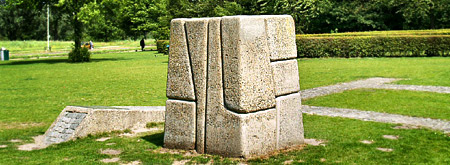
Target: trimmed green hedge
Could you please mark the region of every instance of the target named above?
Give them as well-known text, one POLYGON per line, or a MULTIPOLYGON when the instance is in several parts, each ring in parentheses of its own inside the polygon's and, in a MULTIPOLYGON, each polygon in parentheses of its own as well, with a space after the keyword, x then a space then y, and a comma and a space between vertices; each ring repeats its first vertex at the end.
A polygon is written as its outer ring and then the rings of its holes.
POLYGON ((376 31, 356 32, 335 33, 315 34, 306 34, 296 35, 299 37, 334 37, 355 36, 386 36, 384 37, 394 36, 405 35, 403 36, 420 35, 450 35, 450 29, 438 29, 434 30, 402 30, 382 31, 376 31))
POLYGON ((168 50, 167 45, 169 45, 169 40, 157 40, 156 43, 158 53, 161 53, 168 54, 169 48, 168 50))
POLYGON ((296 41, 298 50, 297 55, 299 57, 318 58, 316 57, 410 57, 433 56, 450 56, 450 35, 392 35, 388 36, 384 35, 366 36, 348 36, 326 37, 311 37, 311 35, 297 35, 296 41))

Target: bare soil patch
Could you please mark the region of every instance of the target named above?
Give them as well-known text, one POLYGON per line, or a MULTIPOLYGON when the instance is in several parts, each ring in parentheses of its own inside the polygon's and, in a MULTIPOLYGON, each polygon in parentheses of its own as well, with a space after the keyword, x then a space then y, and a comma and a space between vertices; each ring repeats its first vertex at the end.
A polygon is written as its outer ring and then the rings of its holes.
POLYGON ((361 140, 360 142, 364 144, 371 144, 375 142, 372 140, 361 140))
POLYGON ((19 143, 23 141, 20 139, 11 139, 10 142, 15 143, 19 143))
POLYGON ((138 165, 142 164, 142 162, 138 160, 136 161, 134 161, 122 164, 120 165, 138 165))
POLYGON ((188 159, 184 160, 174 161, 172 165, 184 165, 190 161, 191 160, 188 159))
POLYGON ((108 159, 102 159, 101 162, 106 163, 114 163, 119 161, 121 159, 119 158, 112 158, 108 159))
POLYGON ((409 125, 399 125, 401 126, 396 126, 392 128, 394 129, 420 129, 420 127, 419 126, 409 125))
POLYGON ((104 137, 96 139, 96 141, 102 142, 108 140, 112 138, 110 137, 104 137))
POLYGON ((391 152, 394 150, 390 148, 375 148, 378 150, 385 152, 391 152))
POLYGON ((102 154, 111 155, 117 155, 121 154, 121 151, 120 150, 108 149, 102 150, 104 149, 100 149, 100 153, 102 154))
POLYGON ((34 141, 34 143, 32 143, 21 145, 18 147, 18 150, 27 151, 37 150, 42 149, 47 147, 49 145, 44 144, 44 135, 41 135, 33 137, 34 141))
POLYGON ((383 138, 393 140, 398 140, 399 136, 393 135, 383 135, 383 138))

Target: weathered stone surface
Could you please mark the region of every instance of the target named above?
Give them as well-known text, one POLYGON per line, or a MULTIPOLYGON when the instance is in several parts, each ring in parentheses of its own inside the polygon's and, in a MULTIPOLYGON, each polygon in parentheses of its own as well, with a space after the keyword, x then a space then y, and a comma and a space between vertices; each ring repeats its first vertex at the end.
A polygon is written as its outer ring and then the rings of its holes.
POLYGON ((284 96, 277 97, 276 102, 277 102, 276 106, 278 122, 278 149, 280 149, 292 146, 303 144, 304 140, 303 124, 302 120, 301 105, 301 98, 299 93, 296 93, 284 96))
POLYGON ((274 75, 275 91, 276 96, 284 95, 300 91, 299 80, 298 64, 296 60, 285 60, 287 61, 283 61, 271 62, 271 67, 272 65, 274 75))
POLYGON ((254 156, 267 154, 277 149, 276 145, 277 143, 277 113, 276 109, 269 109, 269 110, 254 112, 256 113, 244 114, 239 114, 242 119, 240 127, 242 136, 241 142, 243 146, 242 145, 243 152, 242 157, 249 158, 254 156))
POLYGON ((218 108, 223 106, 223 88, 222 84, 223 80, 222 69, 222 56, 221 52, 222 48, 221 41, 221 18, 212 18, 209 20, 208 37, 208 62, 207 85, 208 83, 207 90, 207 94, 208 96, 207 101, 207 105, 208 105, 207 109, 213 111, 218 108))
POLYGON ((241 155, 242 147, 240 141, 239 123, 240 119, 238 115, 226 110, 224 106, 222 78, 222 65, 221 42, 220 30, 221 18, 213 18, 209 21, 208 38, 208 69, 207 96, 206 129, 206 148, 205 146, 206 153, 210 153, 228 156, 238 157, 241 155))
POLYGON ((297 50, 295 40, 295 26, 293 18, 289 15, 267 15, 269 16, 262 16, 265 17, 265 23, 269 50, 270 54, 270 60, 274 61, 277 60, 282 60, 296 58, 297 56, 297 50))
POLYGON ((247 113, 270 108, 275 107, 275 98, 272 68, 270 66, 269 51, 267 45, 264 17, 252 16, 233 16, 222 18, 222 37, 224 81, 224 91, 226 108, 239 113, 247 113))
POLYGON ((205 152, 207 153, 233 157, 248 157, 272 151, 276 146, 276 112, 274 109, 265 111, 247 114, 238 114, 226 109, 224 105, 222 68, 221 40, 220 31, 221 18, 213 18, 209 21, 208 40, 208 77, 207 96, 206 131, 206 143, 205 152))
MULTIPOLYGON (((280 61, 293 58, 292 53, 296 51, 289 41, 293 39, 295 45, 295 34, 287 37, 281 35, 290 35, 293 29, 293 22, 291 16, 248 16, 234 16, 230 17, 199 19, 181 19, 185 22, 188 54, 192 68, 195 97, 195 102, 168 99, 167 104, 164 147, 183 149, 195 149, 201 153, 218 154, 223 156, 248 158, 254 156, 266 154, 275 150, 303 143, 303 129, 300 109, 299 85, 297 61, 293 60, 280 61), (276 35, 270 38, 266 35, 269 33, 276 35)), ((178 99, 189 100, 185 98, 175 98, 178 99)), ((173 44, 170 51, 174 50, 173 44)))
POLYGON ((150 107, 142 106, 138 107, 120 106, 108 107, 104 106, 100 108, 95 107, 67 106, 60 114, 53 124, 49 127, 44 136, 44 143, 47 144, 58 143, 70 140, 75 138, 84 137, 90 134, 94 134, 106 132, 117 131, 128 129, 143 128, 148 122, 163 122, 165 114, 165 107, 150 107))
POLYGON ((276 136, 277 125, 276 120, 276 110, 272 109, 248 114, 237 114, 223 108, 214 113, 216 115, 209 115, 207 121, 214 120, 214 122, 207 122, 206 152, 210 154, 216 154, 229 157, 241 157, 248 158, 259 155, 263 155, 275 150, 277 141, 276 136))
POLYGON ((189 100, 193 101, 195 98, 194 87, 191 66, 188 51, 188 45, 186 38, 185 25, 185 21, 182 19, 175 19, 171 21, 170 48, 168 70, 167 85, 166 94, 168 98, 176 99, 189 100))
POLYGON ((164 143, 164 147, 170 148, 185 149, 189 150, 191 149, 195 149, 196 135, 196 119, 195 115, 196 111, 196 107, 195 102, 175 100, 166 100, 166 115, 165 124, 164 143))
POLYGON ((188 40, 188 45, 190 57, 191 62, 193 71, 194 84, 196 100, 196 122, 197 126, 196 133, 196 151, 199 153, 204 153, 204 145, 205 129, 206 89, 206 83, 207 61, 207 54, 208 20, 210 19, 201 18, 197 19, 186 19, 186 28, 188 40))

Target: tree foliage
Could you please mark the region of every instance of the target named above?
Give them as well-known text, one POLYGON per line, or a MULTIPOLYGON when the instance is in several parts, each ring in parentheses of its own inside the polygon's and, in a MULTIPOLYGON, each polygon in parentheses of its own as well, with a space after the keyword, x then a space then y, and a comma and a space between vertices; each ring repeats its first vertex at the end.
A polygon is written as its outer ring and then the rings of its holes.
POLYGON ((356 31, 387 30, 428 29, 450 28, 450 0, 320 0, 89 0, 10 0, 0 1, 0 39, 17 40, 46 40, 46 5, 51 4, 50 28, 52 39, 64 40, 74 39, 74 33, 78 34, 81 30, 75 28, 74 18, 78 21, 82 31, 86 32, 79 38, 101 41, 106 41, 122 39, 139 39, 143 37, 149 37, 157 39, 168 39, 170 19, 177 18, 212 17, 234 15, 288 14, 294 17, 297 33, 320 33, 356 31))

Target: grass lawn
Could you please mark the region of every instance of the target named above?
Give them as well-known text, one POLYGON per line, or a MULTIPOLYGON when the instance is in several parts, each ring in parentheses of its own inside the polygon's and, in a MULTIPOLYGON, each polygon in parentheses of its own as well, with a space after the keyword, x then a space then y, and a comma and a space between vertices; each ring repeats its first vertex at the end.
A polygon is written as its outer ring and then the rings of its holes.
POLYGON ((4 62, 0 63, 0 72, 3 76, 0 80, 0 87, 2 104, 0 106, 0 123, 9 122, 41 122, 48 123, 52 122, 63 108, 68 105, 127 105, 131 106, 144 105, 149 106, 164 105, 166 100, 165 93, 165 84, 167 77, 167 56, 160 54, 157 55, 153 52, 137 52, 133 53, 126 53, 93 55, 93 62, 87 63, 67 63, 67 57, 47 59, 43 60, 28 60, 4 62))
MULTIPOLYGON (((74 42, 72 41, 51 41, 50 44, 52 52, 47 52, 46 49, 47 45, 47 41, 0 41, 0 47, 4 47, 8 49, 10 53, 11 58, 25 58, 29 57, 65 55, 71 50, 74 42)), ((131 40, 121 40, 123 41, 100 42, 93 41, 94 43, 94 49, 93 53, 115 52, 127 50, 140 50, 139 40, 135 41, 131 40)), ((146 46, 152 46, 151 45, 155 46, 155 41, 150 39, 146 41, 146 46)), ((153 49, 156 49, 156 47, 150 47, 153 49)), ((89 42, 88 40, 83 42, 89 42)))
POLYGON ((396 82, 398 84, 421 85, 450 86, 450 58, 440 57, 435 58, 356 58, 344 59, 340 58, 322 59, 301 59, 299 63, 300 84, 302 90, 322 86, 335 84, 335 83, 352 81, 358 79, 374 77, 405 78, 411 80, 404 80, 396 82))
POLYGON ((426 117, 440 119, 450 120, 450 94, 445 94, 426 92, 421 92, 401 90, 387 90, 365 89, 360 89, 356 90, 353 90, 321 97, 314 98, 304 101, 303 104, 309 105, 320 106, 344 108, 363 110, 373 111, 419 117, 426 117))
MULTIPOLYGON (((102 158, 112 158, 109 156, 100 154, 99 150, 109 148, 122 150, 120 157, 122 163, 139 160, 145 164, 169 164, 176 160, 188 159, 193 163, 205 163, 213 160, 217 163, 238 163, 236 159, 224 159, 217 156, 189 156, 156 152, 163 144, 163 132, 150 133, 137 137, 118 137, 118 133, 93 136, 52 146, 48 148, 29 152, 16 150, 17 145, 30 142, 33 136, 43 134, 64 107, 68 105, 141 106, 160 106, 165 104, 165 85, 167 73, 167 56, 153 52, 133 52, 128 53, 93 54, 93 62, 76 64, 67 62, 67 57, 46 59, 0 62, 0 145, 9 145, 5 148, 0 148, 0 164, 59 164, 63 163, 74 164, 97 164, 102 158), (101 136, 112 136, 113 138, 105 142, 94 141, 101 136), (21 139, 25 141, 18 143, 10 142, 11 139, 21 139), (116 145, 107 146, 108 142, 116 145)), ((363 164, 408 163, 429 163, 450 164, 450 136, 438 132, 424 129, 414 130, 394 130, 392 124, 369 122, 347 119, 304 115, 305 138, 323 139, 328 141, 326 146, 308 146, 302 150, 282 154, 263 160, 251 160, 247 163, 282 163, 286 161, 316 163, 325 160, 325 163, 356 163, 363 164), (381 135, 397 135, 401 138, 397 140, 383 139, 381 135), (380 152, 375 147, 392 148, 393 152, 380 152), (359 140, 372 140, 376 142, 369 145, 360 143, 359 140)), ((371 77, 388 77, 411 78, 398 83, 402 84, 450 86, 450 58, 370 58, 366 59, 299 59, 301 86, 304 89, 371 77)), ((423 92, 388 91, 380 90, 355 90, 363 95, 374 95, 363 99, 383 102, 384 91, 406 104, 419 104, 427 102, 428 106, 440 107, 448 105, 448 95, 434 94, 423 92), (422 98, 423 102, 414 103, 422 98)), ((377 109, 368 100, 359 109, 377 109)), ((344 92, 348 100, 362 101, 354 98, 344 92)), ((352 101, 341 103, 351 107, 352 101)), ((304 102, 311 105, 315 98, 304 102)), ((445 107, 442 111, 448 111, 445 107)))

